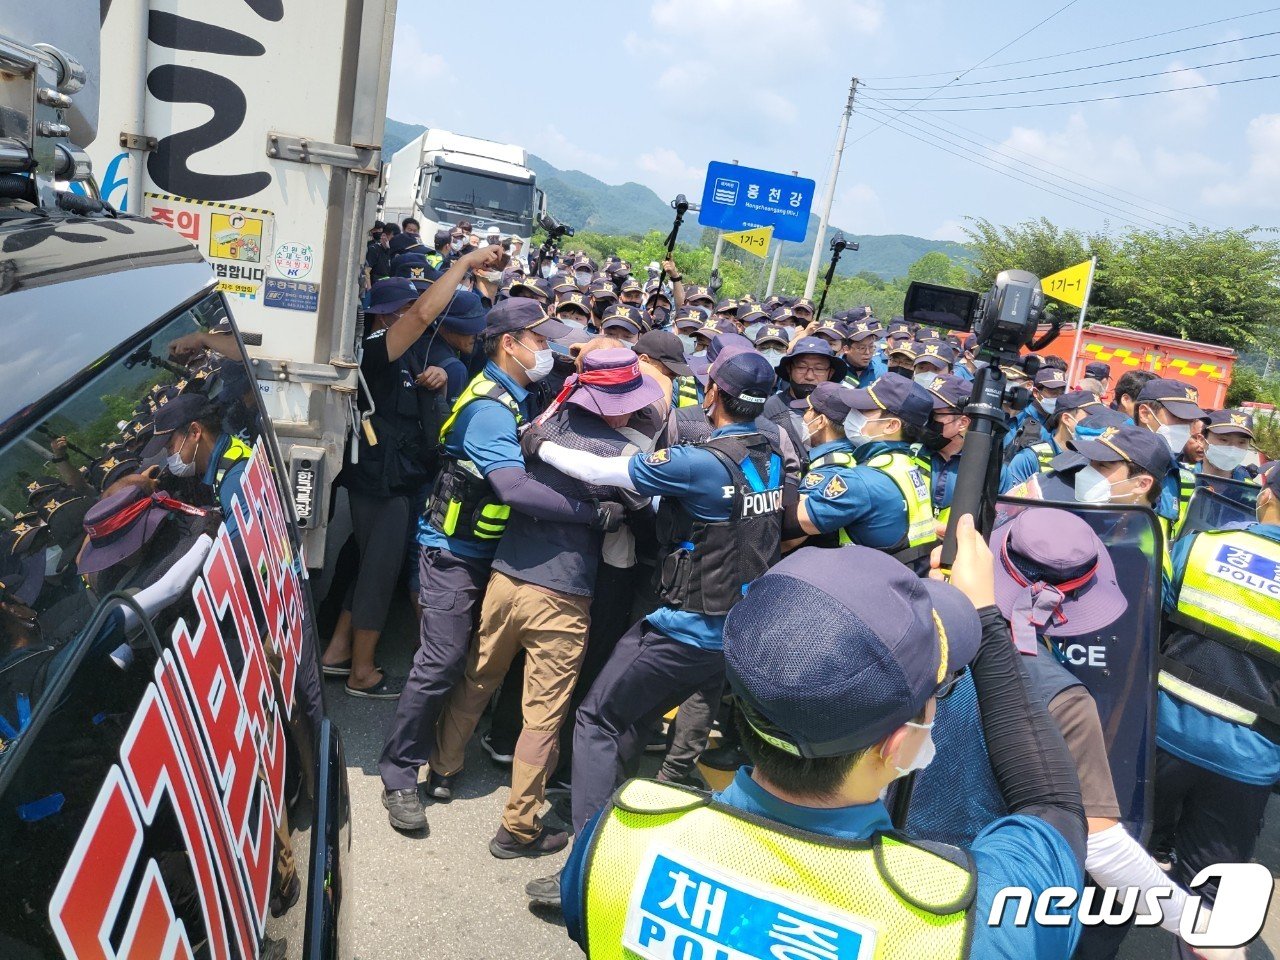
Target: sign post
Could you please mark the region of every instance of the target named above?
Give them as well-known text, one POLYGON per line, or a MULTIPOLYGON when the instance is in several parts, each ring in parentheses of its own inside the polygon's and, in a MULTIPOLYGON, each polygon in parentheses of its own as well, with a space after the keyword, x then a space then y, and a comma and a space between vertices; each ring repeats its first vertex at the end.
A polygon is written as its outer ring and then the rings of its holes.
POLYGON ((1046 295, 1080 308, 1076 326, 1068 379, 1069 387, 1076 384, 1084 322, 1098 258, 1094 255, 1089 261, 1085 261, 1042 279, 1042 289, 1046 295))

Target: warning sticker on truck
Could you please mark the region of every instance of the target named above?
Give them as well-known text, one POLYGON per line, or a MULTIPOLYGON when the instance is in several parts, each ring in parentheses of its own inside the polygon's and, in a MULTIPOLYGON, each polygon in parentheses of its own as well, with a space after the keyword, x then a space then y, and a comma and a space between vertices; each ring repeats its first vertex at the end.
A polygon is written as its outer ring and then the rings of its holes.
POLYGON ((275 215, 269 210, 192 199, 163 194, 145 193, 143 210, 147 216, 170 227, 194 243, 214 268, 220 291, 241 299, 257 301, 261 298, 266 272, 264 251, 272 251, 275 215))

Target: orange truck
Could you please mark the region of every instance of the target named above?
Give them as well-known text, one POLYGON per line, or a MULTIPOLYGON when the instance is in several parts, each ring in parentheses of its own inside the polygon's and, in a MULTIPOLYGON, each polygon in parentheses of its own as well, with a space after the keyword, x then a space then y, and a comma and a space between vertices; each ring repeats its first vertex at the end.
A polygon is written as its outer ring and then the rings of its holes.
POLYGON ((1059 337, 1039 353, 1061 357, 1075 372, 1073 384, 1083 378, 1085 364, 1096 361, 1104 361, 1111 367, 1112 385, 1127 371, 1143 370, 1188 383, 1198 389, 1201 406, 1212 409, 1223 409, 1237 355, 1232 349, 1099 324, 1085 324, 1077 357, 1072 356, 1075 339, 1075 326, 1064 327, 1059 337))

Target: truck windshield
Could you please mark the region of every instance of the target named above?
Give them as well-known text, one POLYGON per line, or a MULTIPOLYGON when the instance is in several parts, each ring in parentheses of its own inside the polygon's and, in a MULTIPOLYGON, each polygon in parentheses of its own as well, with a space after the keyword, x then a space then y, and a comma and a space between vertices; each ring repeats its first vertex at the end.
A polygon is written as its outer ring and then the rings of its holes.
POLYGON ((432 203, 439 208, 461 212, 525 222, 531 221, 535 189, 532 183, 514 181, 479 173, 438 166, 429 193, 432 203))

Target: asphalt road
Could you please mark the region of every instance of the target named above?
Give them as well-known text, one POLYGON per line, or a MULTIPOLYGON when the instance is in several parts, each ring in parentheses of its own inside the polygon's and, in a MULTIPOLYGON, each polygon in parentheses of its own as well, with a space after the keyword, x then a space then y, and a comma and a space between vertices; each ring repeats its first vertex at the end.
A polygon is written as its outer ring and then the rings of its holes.
MULTIPOLYGON (((409 838, 390 828, 382 805, 377 760, 395 704, 347 697, 338 681, 326 683, 329 712, 342 731, 348 759, 356 853, 352 900, 357 960, 397 960, 422 957, 448 957, 460 960, 540 960, 581 957, 557 915, 530 909, 523 890, 527 881, 557 871, 568 854, 534 860, 499 861, 490 855, 486 846, 496 830, 509 783, 506 771, 493 764, 474 738, 468 750, 466 768, 451 803, 428 802, 429 837, 409 838)), ((411 613, 398 602, 379 650, 379 660, 391 673, 406 674, 416 639, 411 613)), ((1160 930, 1133 931, 1125 942, 1122 960, 1151 960, 1168 957, 1172 938, 1160 930)), ((1280 873, 1280 807, 1274 799, 1256 858, 1280 873)), ((1249 948, 1250 960, 1271 960, 1280 950, 1280 899, 1275 898, 1263 937, 1249 948)))

